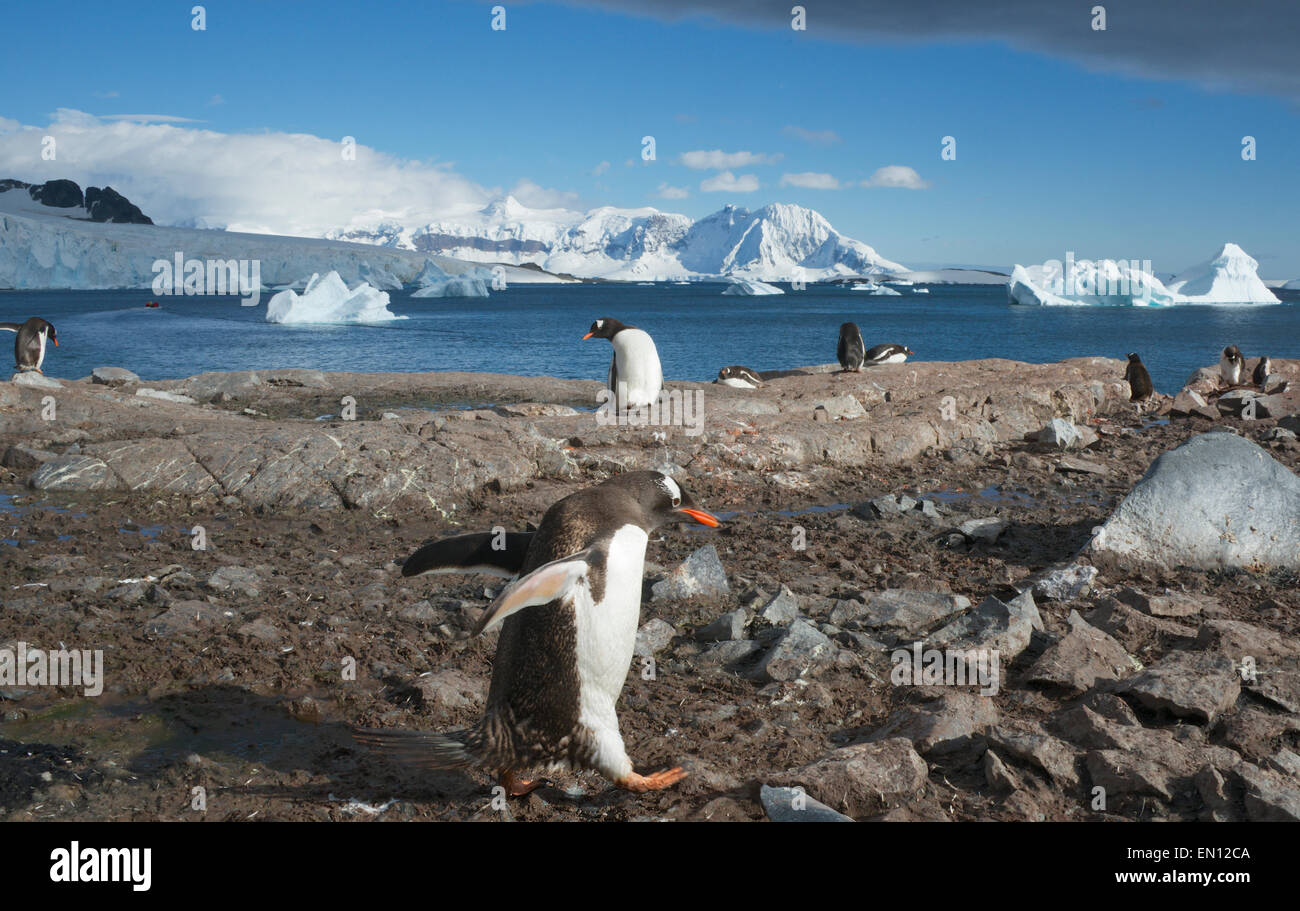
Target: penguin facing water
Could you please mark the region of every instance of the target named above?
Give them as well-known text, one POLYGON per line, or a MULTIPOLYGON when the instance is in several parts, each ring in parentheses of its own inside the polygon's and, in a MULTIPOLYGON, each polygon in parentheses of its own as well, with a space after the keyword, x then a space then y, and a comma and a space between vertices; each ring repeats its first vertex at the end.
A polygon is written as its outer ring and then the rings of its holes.
POLYGON ((636 792, 668 788, 686 776, 680 767, 646 776, 634 772, 620 733, 615 706, 630 667, 639 619, 645 551, 650 532, 663 524, 691 521, 715 528, 720 521, 695 507, 691 497, 670 477, 656 470, 626 473, 561 499, 547 511, 536 531, 495 537, 492 533, 464 535, 428 544, 415 552, 403 565, 402 574, 487 572, 515 578, 484 611, 473 630, 475 634, 502 625, 484 717, 469 730, 444 734, 382 730, 356 731, 358 741, 425 768, 456 768, 479 765, 495 773, 509 794, 522 796, 537 785, 518 776, 531 767, 596 770, 622 788, 636 792))
POLYGON ((837 346, 837 359, 841 367, 845 371, 859 372, 863 365, 866 354, 860 331, 855 323, 848 322, 841 324, 837 346))
POLYGON ((892 364, 904 363, 908 356, 915 354, 912 350, 904 345, 896 344, 882 344, 869 349, 865 354, 864 363, 869 365, 892 364))
POLYGON ((1226 384, 1231 387, 1239 384, 1244 370, 1244 358, 1237 346, 1231 345, 1223 350, 1220 362, 1220 370, 1221 376, 1226 384))
POLYGON ((764 382, 755 371, 740 365, 732 365, 721 368, 715 383, 738 388, 753 389, 763 386, 764 382))
POLYGON ((59 344, 56 331, 52 324, 40 317, 31 317, 22 324, 12 323, 0 323, 0 330, 16 332, 15 351, 15 368, 22 371, 34 370, 38 373, 43 373, 42 367, 46 352, 47 342, 52 342, 57 348, 59 344))
POLYGON ((1129 353, 1125 377, 1131 389, 1130 402, 1136 402, 1144 401, 1151 398, 1154 393, 1154 388, 1149 374, 1137 353, 1129 353))
POLYGON ((1271 366, 1271 359, 1267 356, 1262 356, 1256 366, 1252 378, 1253 382, 1262 392, 1267 384, 1267 378, 1272 371, 1271 366))
POLYGON ((583 339, 604 338, 611 340, 614 350, 609 369, 607 386, 614 395, 617 410, 646 407, 658 400, 663 384, 662 368, 653 339, 645 331, 610 318, 601 318, 594 322, 583 339))

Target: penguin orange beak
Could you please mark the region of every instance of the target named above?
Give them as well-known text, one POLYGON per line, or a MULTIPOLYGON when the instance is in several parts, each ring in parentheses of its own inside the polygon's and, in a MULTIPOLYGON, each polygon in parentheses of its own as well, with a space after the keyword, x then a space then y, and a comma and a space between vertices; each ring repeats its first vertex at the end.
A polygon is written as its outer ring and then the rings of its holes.
POLYGON ((722 523, 716 517, 704 511, 684 507, 677 510, 701 524, 711 527, 717 527, 722 523))
POLYGON ((58 347, 59 343, 57 337, 55 337, 51 339, 56 347, 58 347))
POLYGON ((589 332, 583 336, 581 340, 586 340, 592 337, 593 336, 593 332, 589 332))

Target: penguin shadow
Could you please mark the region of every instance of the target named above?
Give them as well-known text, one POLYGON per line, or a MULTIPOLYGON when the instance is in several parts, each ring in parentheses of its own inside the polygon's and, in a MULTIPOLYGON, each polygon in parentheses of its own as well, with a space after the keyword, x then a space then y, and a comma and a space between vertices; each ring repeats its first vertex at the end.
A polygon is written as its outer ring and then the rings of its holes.
POLYGON ((292 711, 292 700, 285 697, 267 697, 236 685, 220 684, 163 696, 132 712, 152 714, 162 723, 165 735, 153 739, 127 763, 128 770, 144 779, 162 779, 174 775, 173 769, 189 769, 187 758, 194 753, 221 766, 234 759, 300 779, 305 772, 315 780, 299 785, 274 784, 208 788, 210 793, 236 794, 263 800, 279 799, 324 804, 350 799, 379 803, 396 797, 420 801, 464 799, 483 790, 464 770, 426 770, 388 760, 354 741, 352 725, 315 716, 305 717, 292 711))

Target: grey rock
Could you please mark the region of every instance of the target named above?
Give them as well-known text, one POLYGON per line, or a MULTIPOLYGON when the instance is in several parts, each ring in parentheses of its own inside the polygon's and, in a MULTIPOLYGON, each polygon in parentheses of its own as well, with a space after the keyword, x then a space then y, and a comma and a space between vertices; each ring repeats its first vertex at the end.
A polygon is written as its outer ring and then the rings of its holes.
POLYGON ((1166 571, 1181 565, 1208 570, 1231 568, 1300 568, 1300 524, 1294 520, 1300 513, 1300 479, 1253 442, 1231 433, 1208 433, 1197 436, 1159 457, 1090 542, 1087 550, 1095 557, 1125 566, 1150 565, 1166 571))
POLYGON ((1151 648, 1164 649, 1188 644, 1196 640, 1197 630, 1165 618, 1154 617, 1137 610, 1115 598, 1107 598, 1102 600, 1094 610, 1085 615, 1087 622, 1117 639, 1131 654, 1140 654, 1151 648))
POLYGON ((754 640, 736 640, 716 643, 710 646, 695 659, 695 665, 703 667, 727 667, 744 662, 762 651, 760 643, 754 640))
POLYGON ((798 617, 798 600, 786 585, 781 585, 778 593, 756 608, 756 615, 774 626, 784 626, 793 622, 798 617))
POLYGON ((486 698, 486 685, 481 681, 455 669, 444 669, 421 676, 414 681, 414 686, 421 696, 421 700, 424 705, 448 709, 456 709, 482 705, 486 698))
POLYGON ((1300 821, 1300 789, 1293 778, 1268 769, 1263 769, 1249 763, 1242 763, 1233 771, 1245 787, 1244 802, 1248 820, 1259 822, 1271 822, 1278 821, 1295 822, 1300 821))
POLYGON ((708 544, 697 550, 665 578, 652 585, 652 601, 681 600, 697 596, 710 597, 722 597, 729 593, 726 575, 713 544, 708 544))
POLYGON ((958 531, 970 540, 992 543, 1008 528, 1010 523, 1006 520, 994 517, 986 517, 968 520, 957 527, 958 531))
POLYGON ((1031 730, 1011 725, 997 725, 988 730, 985 736, 986 741, 1006 755, 1031 764, 1043 770, 1057 785, 1071 790, 1079 786, 1080 780, 1076 767, 1079 751, 1064 741, 1038 730, 1031 730))
POLYGON ((254 571, 245 567, 233 566, 224 566, 212 573, 206 581, 206 585, 209 589, 219 592, 227 592, 244 598, 256 598, 261 594, 260 576, 254 571))
POLYGON ((1098 680, 1118 680, 1132 672, 1134 665, 1127 652, 1115 639, 1085 622, 1076 611, 1071 611, 1068 618, 1070 632, 1046 651, 1029 670, 1027 678, 1030 682, 1058 686, 1072 693, 1082 693, 1092 688, 1098 680))
POLYGON ((804 620, 795 620, 765 654, 756 671, 756 677, 773 681, 791 681, 806 674, 816 674, 834 662, 835 647, 827 637, 804 620))
POLYGON ((895 641, 909 641, 921 637, 947 617, 969 608, 972 602, 966 597, 943 592, 929 592, 906 589, 890 589, 880 592, 863 592, 864 601, 850 600, 837 602, 830 615, 830 623, 856 629, 869 629, 883 638, 895 641))
POLYGON ((984 756, 984 767, 985 779, 988 786, 996 791, 1019 791, 1023 786, 1021 780, 997 755, 992 749, 987 749, 984 756))
POLYGON ((1038 576, 1033 583, 1032 589, 1036 598, 1054 601, 1070 601, 1088 594, 1098 573, 1096 567, 1074 563, 1061 567, 1051 568, 1038 576))
POLYGON ((144 628, 148 634, 160 636, 170 636, 199 631, 215 624, 225 622, 224 612, 217 606, 204 601, 188 600, 175 602, 164 612, 146 623, 144 628))
POLYGON ((178 404, 188 404, 192 405, 197 404, 197 400, 188 396, 182 394, 159 390, 148 387, 143 387, 136 390, 136 395, 142 397, 160 400, 178 404))
POLYGON ((1043 625, 1031 593, 1026 591, 1007 604, 991 595, 975 609, 950 623, 927 638, 925 643, 931 647, 967 650, 997 650, 1002 666, 1010 664, 1029 644, 1034 630, 1041 630, 1043 625))
POLYGON ((15 444, 8 447, 0 461, 6 467, 20 469, 31 469, 56 458, 58 454, 31 446, 22 444, 15 444))
POLYGON ((1078 446, 1082 439, 1079 429, 1072 422, 1059 418, 1054 418, 1038 432, 1034 437, 1039 443, 1050 447, 1063 450, 1078 446))
POLYGON ((738 640, 742 639, 747 622, 745 609, 737 609, 724 614, 712 623, 697 631, 695 637, 698 641, 709 642, 720 642, 738 640))
POLYGON ((1176 715, 1209 724, 1234 706, 1240 693, 1241 683, 1232 660, 1218 654, 1206 652, 1172 652, 1126 683, 1121 689, 1149 708, 1166 710, 1176 715))
POLYGON ((12 375, 11 382, 15 385, 41 389, 63 389, 63 384, 56 380, 34 371, 21 371, 12 375))
POLYGON ((641 626, 636 635, 634 650, 634 655, 641 657, 650 657, 667 646, 676 635, 676 629, 670 624, 659 618, 653 618, 641 626))
POLYGON ((849 420, 865 416, 867 412, 865 408, 853 395, 843 394, 813 402, 815 420, 849 420))
POLYGON ((92 383, 116 387, 131 384, 136 384, 140 383, 140 377, 131 371, 118 367, 97 367, 92 370, 92 383))
POLYGON ((919 706, 901 708, 881 728, 870 736, 871 741, 900 737, 911 741, 919 752, 926 755, 944 755, 962 751, 981 741, 981 737, 988 728, 998 723, 1000 716, 993 698, 965 692, 952 692, 919 706))
POLYGON ((87 490, 110 490, 119 488, 122 484, 102 459, 84 455, 64 455, 43 462, 28 479, 28 486, 41 490, 60 490, 64 489, 87 490))
POLYGON ((911 800, 928 781, 928 766, 905 738, 859 744, 837 749, 824 758, 788 773, 789 784, 803 786, 807 792, 833 808, 854 817, 875 815, 911 800))
POLYGON ((852 818, 836 811, 804 793, 803 788, 775 787, 762 785, 760 789, 760 801, 769 820, 776 822, 855 822, 852 818))

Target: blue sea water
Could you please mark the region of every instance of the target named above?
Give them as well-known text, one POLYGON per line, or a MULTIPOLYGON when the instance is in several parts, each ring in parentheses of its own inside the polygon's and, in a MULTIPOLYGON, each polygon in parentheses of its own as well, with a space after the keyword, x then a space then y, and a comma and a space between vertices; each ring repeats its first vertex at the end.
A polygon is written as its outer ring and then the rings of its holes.
POLYGON ((911 346, 916 361, 947 361, 994 357, 1042 363, 1091 354, 1123 359, 1130 350, 1140 352, 1159 391, 1175 392, 1196 367, 1216 363, 1223 346, 1236 343, 1247 356, 1300 357, 1300 293, 1286 291, 1283 305, 1250 307, 1104 308, 1040 308, 1009 305, 1004 286, 930 286, 931 293, 882 296, 816 286, 780 295, 753 297, 723 296, 721 283, 688 285, 515 285, 486 299, 413 299, 408 292, 392 292, 391 311, 409 318, 375 326, 282 326, 264 322, 266 293, 257 308, 242 308, 235 297, 161 297, 159 309, 144 308, 150 291, 0 291, 0 321, 18 321, 37 314, 55 324, 62 345, 47 352, 46 373, 54 377, 83 378, 96 366, 124 366, 146 379, 178 378, 205 371, 299 367, 335 371, 480 371, 604 380, 610 355, 608 341, 580 339, 595 318, 613 317, 645 329, 655 337, 667 379, 711 380, 722 365, 741 364, 763 371, 834 361, 839 324, 856 321, 868 346, 891 341, 911 346))

